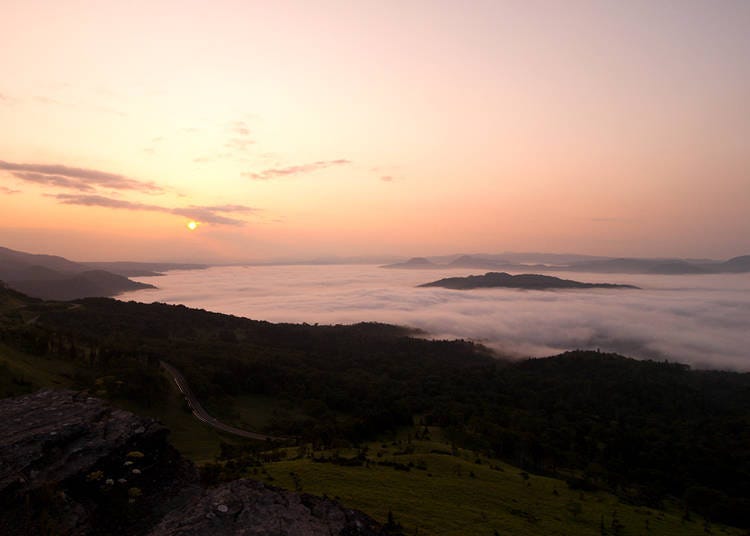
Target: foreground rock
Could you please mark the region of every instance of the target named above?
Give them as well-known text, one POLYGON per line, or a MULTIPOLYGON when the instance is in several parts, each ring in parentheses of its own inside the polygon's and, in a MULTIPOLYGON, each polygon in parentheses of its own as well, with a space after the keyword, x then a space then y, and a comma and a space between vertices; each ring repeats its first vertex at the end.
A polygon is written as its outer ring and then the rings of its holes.
POLYGON ((360 512, 344 509, 336 502, 305 494, 299 494, 269 487, 260 482, 243 479, 208 490, 182 510, 172 512, 151 532, 149 536, 206 535, 253 535, 274 536, 281 534, 300 536, 357 535, 372 535, 385 534, 373 520, 360 512))
POLYGON ((110 407, 106 402, 75 392, 46 390, 22 397, 0 400, 0 420, 4 428, 0 441, 0 534, 57 534, 72 535, 95 534, 142 535, 275 535, 282 534, 306 536, 353 535, 386 535, 379 525, 364 514, 346 509, 331 500, 292 493, 249 480, 237 480, 208 490, 201 486, 194 466, 182 457, 167 441, 168 430, 155 420, 110 407))
POLYGON ((46 390, 22 397, 0 400, 0 420, 5 428, 0 440, 0 534, 139 534, 158 521, 168 510, 187 500, 187 492, 197 492, 197 471, 167 443, 168 430, 156 421, 111 407, 103 401, 75 392, 46 390))

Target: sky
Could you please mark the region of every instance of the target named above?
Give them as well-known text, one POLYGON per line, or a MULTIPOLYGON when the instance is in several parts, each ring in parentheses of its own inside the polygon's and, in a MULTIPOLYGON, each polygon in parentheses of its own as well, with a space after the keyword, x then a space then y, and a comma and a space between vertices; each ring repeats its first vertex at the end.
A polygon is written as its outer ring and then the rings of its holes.
POLYGON ((54 253, 78 260, 244 261, 336 255, 428 255, 461 252, 546 251, 621 256, 672 256, 724 258, 750 253, 750 3, 745 1, 392 1, 127 1, 0 1, 0 245, 32 252, 54 253))

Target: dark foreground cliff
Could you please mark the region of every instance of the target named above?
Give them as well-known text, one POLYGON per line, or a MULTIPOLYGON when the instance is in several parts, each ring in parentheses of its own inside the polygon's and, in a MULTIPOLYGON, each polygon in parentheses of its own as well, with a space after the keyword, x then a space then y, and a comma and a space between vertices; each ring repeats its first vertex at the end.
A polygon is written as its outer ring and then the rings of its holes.
POLYGON ((0 534, 63 534, 67 535, 102 534, 167 536, 172 535, 230 535, 369 536, 389 534, 366 514, 344 508, 331 500, 286 491, 243 479, 208 488, 201 486, 194 466, 182 457, 167 441, 168 430, 158 422, 110 406, 104 401, 75 392, 47 390, 21 397, 0 400, 0 421, 4 426, 0 439, 0 534))

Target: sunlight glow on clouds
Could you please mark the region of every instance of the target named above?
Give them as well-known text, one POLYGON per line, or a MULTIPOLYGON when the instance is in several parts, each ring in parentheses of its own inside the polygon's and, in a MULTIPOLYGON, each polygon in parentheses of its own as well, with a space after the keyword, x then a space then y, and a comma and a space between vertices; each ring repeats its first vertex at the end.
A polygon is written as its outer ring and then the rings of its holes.
POLYGON ((67 188, 83 190, 92 190, 97 187, 121 190, 132 190, 149 193, 157 193, 162 192, 162 188, 154 184, 131 179, 120 175, 92 169, 76 168, 63 165, 29 164, 19 164, 0 160, 0 170, 9 171, 14 177, 26 181, 40 183, 67 188))
POLYGON ((97 195, 56 194, 49 195, 63 204, 85 206, 93 206, 136 211, 151 211, 190 217, 206 223, 229 225, 245 225, 244 220, 224 216, 218 213, 227 212, 234 213, 238 212, 249 213, 255 210, 251 207, 236 205, 231 205, 211 207, 193 206, 172 208, 151 204, 141 203, 105 197, 97 195))

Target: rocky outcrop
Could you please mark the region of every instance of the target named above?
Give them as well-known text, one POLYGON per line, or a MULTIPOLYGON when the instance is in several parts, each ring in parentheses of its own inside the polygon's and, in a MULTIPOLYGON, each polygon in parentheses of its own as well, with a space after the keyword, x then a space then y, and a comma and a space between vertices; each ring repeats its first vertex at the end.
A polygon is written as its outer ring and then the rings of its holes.
POLYGON ((103 459, 129 445, 134 450, 143 443, 162 440, 168 430, 151 419, 143 418, 122 410, 112 408, 100 400, 70 391, 40 391, 34 394, 0 401, 0 421, 4 424, 5 432, 0 438, 0 493, 12 489, 18 492, 32 491, 49 482, 62 482, 93 468, 103 459))
POLYGON ((159 520, 166 512, 163 508, 176 505, 175 500, 186 501, 188 492, 196 486, 198 472, 167 443, 168 430, 153 419, 138 416, 124 410, 113 408, 104 401, 71 391, 44 390, 27 396, 0 400, 0 420, 5 428, 0 440, 0 534, 139 534, 159 520))
POLYGON ((272 536, 283 535, 305 536, 354 535, 366 536, 384 534, 381 529, 371 518, 357 511, 344 509, 334 501, 305 494, 298 494, 267 486, 257 481, 242 479, 208 490, 182 510, 170 512, 149 536, 173 536, 190 534, 195 536, 236 535, 272 536))
POLYGON ((0 439, 0 534, 58 534, 71 535, 100 534, 168 536, 173 535, 229 535, 370 536, 388 534, 377 523, 364 514, 344 508, 334 501, 270 487, 256 481, 239 480, 208 489, 201 486, 194 466, 182 457, 167 441, 168 430, 155 420, 111 407, 104 401, 71 391, 44 390, 27 396, 0 400, 0 421, 4 425, 0 439))

